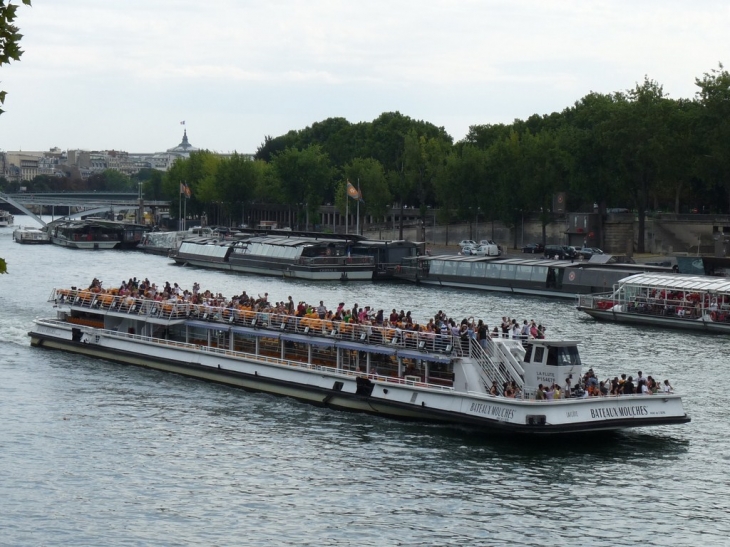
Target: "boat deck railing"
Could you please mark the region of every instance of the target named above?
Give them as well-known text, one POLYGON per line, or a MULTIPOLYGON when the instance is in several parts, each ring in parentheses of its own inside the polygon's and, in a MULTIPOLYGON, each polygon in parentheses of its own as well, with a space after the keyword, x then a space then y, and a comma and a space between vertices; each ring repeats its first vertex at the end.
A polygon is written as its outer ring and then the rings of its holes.
POLYGON ((703 320, 715 322, 730 322, 730 307, 726 304, 717 305, 717 303, 708 305, 704 299, 692 300, 682 300, 674 298, 656 298, 641 296, 630 298, 621 293, 604 293, 589 295, 578 295, 578 307, 585 309, 660 316, 688 320, 703 320))
POLYGON ((145 319, 151 318, 168 322, 180 322, 191 319, 233 326, 241 326, 306 335, 328 336, 336 339, 385 346, 395 349, 426 353, 433 353, 457 357, 471 356, 469 341, 455 336, 408 330, 398 327, 351 323, 322 319, 317 316, 301 317, 280 313, 268 313, 249 309, 245 307, 228 307, 194 304, 182 301, 162 301, 81 290, 53 289, 49 300, 60 306, 68 305, 97 312, 124 314, 145 319))
POLYGON ((614 293, 587 294, 577 294, 578 302, 578 307, 590 309, 603 309, 599 303, 602 303, 608 301, 613 302, 614 293))
POLYGON ((298 264, 310 267, 320 267, 335 266, 339 267, 362 266, 374 266, 374 258, 369 256, 353 256, 349 257, 345 256, 322 256, 320 257, 300 257, 297 261, 298 264))
MULTIPOLYGON (((364 372, 295 360, 286 359, 265 355, 243 352, 221 348, 153 337, 136 334, 104 329, 95 329, 95 331, 108 337, 133 340, 189 351, 220 355, 237 359, 253 360, 261 363, 293 368, 303 369, 350 377, 365 377, 371 380, 393 384, 405 385, 446 392, 454 392, 454 387, 407 378, 390 376, 374 373, 368 374, 364 372)), ((38 321, 55 326, 68 326, 65 322, 52 319, 44 319, 38 321)), ((484 393, 476 392, 467 392, 474 396, 484 397, 484 393)), ((221 371, 226 368, 218 366, 221 371)))

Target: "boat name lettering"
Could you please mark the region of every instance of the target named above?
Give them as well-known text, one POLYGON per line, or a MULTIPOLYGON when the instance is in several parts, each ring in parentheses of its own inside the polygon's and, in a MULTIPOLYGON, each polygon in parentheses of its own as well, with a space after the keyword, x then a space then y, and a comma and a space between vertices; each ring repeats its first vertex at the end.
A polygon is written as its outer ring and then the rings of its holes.
POLYGON ((571 411, 567 411, 566 413, 566 417, 569 418, 577 418, 578 416, 578 412, 577 410, 573 410, 571 411))
POLYGON ((489 404, 475 402, 471 404, 470 412, 487 415, 505 420, 512 420, 514 413, 514 409, 500 407, 489 404))
POLYGON ((537 374, 537 382, 542 383, 546 383, 551 384, 555 383, 555 376, 554 372, 540 371, 537 374))
POLYGON ((615 408, 605 408, 591 409, 591 419, 602 418, 614 418, 625 417, 644 416, 649 415, 649 413, 646 406, 622 406, 615 408))

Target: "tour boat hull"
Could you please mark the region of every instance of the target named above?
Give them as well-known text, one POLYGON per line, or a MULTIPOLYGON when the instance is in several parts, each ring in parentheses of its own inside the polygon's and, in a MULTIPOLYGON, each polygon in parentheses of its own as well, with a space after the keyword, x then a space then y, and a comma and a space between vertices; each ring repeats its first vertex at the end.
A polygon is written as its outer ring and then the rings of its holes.
POLYGON ((577 309, 598 320, 627 324, 651 326, 711 333, 730 333, 730 283, 726 277, 705 276, 681 274, 638 274, 621 279, 612 293, 602 293, 587 295, 578 295, 577 309))
POLYGON ((648 315, 626 312, 619 312, 611 310, 602 310, 594 309, 578 306, 577 309, 585 313, 598 320, 625 324, 650 326, 694 331, 712 333, 730 333, 730 323, 726 322, 716 322, 712 320, 709 314, 702 317, 693 319, 662 316, 648 315))
POLYGON ((604 397, 542 401, 496 397, 474 392, 443 388, 439 389, 419 382, 338 369, 218 348, 155 338, 50 320, 39 319, 29 334, 34 347, 61 350, 131 365, 141 366, 251 390, 286 396, 317 405, 402 419, 473 426, 494 432, 543 435, 613 430, 637 427, 687 423, 690 419, 684 411, 680 396, 672 394, 646 396, 604 397))
POLYGON ((358 270, 354 269, 320 268, 322 269, 301 267, 291 264, 275 264, 270 261, 261 261, 256 264, 247 265, 239 263, 225 262, 214 262, 185 257, 172 257, 178 265, 190 266, 243 273, 249 273, 262 275, 279 276, 289 278, 316 281, 359 280, 371 280, 373 276, 372 268, 358 270))

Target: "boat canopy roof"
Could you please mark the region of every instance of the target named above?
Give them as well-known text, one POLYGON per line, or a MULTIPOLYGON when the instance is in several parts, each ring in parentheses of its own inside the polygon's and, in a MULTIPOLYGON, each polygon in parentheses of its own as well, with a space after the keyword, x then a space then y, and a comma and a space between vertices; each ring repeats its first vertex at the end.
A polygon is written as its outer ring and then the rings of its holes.
POLYGON ((261 236, 254 236, 246 241, 250 243, 259 243, 269 245, 275 245, 291 247, 306 246, 314 245, 325 246, 330 244, 335 245, 341 245, 346 242, 338 239, 334 239, 318 238, 318 239, 302 237, 261 236))
POLYGON ((624 278, 619 281, 621 286, 627 285, 640 287, 703 292, 707 292, 730 293, 730 278, 676 274, 648 273, 641 273, 624 278))
POLYGON ((543 266, 562 268, 574 267, 580 265, 577 263, 573 263, 563 260, 527 258, 504 258, 480 256, 443 255, 429 256, 410 257, 414 260, 433 262, 431 261, 465 262, 469 263, 482 262, 487 262, 501 264, 528 265, 543 266))
POLYGON ((212 258, 224 258, 226 255, 230 247, 229 245, 204 244, 188 241, 183 241, 179 249, 179 253, 182 254, 211 257, 212 258))

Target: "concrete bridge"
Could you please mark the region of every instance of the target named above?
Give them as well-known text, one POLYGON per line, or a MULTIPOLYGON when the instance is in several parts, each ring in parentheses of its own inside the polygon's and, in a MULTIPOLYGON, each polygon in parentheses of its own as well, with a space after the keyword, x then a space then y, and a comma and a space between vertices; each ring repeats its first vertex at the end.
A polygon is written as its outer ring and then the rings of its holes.
MULTIPOLYGON (((76 218, 113 210, 135 209, 140 206, 139 194, 132 192, 62 192, 60 193, 30 193, 0 194, 0 201, 8 204, 34 219, 42 225, 47 225, 41 218, 30 210, 28 206, 43 207, 65 207, 81 209, 82 210, 65 218, 76 218)), ((144 206, 155 207, 170 207, 170 201, 153 200, 143 202, 144 206)))

